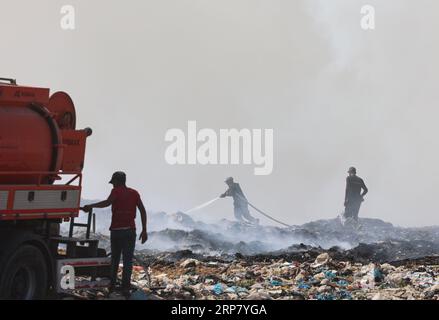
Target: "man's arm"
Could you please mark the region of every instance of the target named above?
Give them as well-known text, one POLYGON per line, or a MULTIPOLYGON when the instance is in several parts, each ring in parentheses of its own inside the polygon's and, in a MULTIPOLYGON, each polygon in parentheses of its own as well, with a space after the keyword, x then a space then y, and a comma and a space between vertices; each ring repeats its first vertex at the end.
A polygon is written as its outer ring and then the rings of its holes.
POLYGON ((89 212, 94 208, 106 208, 112 205, 114 196, 112 191, 111 193, 106 200, 103 201, 90 204, 87 205, 80 209, 83 211, 88 212, 89 212))
POLYGON ((362 196, 363 197, 368 193, 368 189, 365 184, 363 180, 362 181, 362 187, 363 191, 362 196))
POLYGON ((346 206, 348 202, 348 195, 349 181, 347 177, 346 182, 345 196, 344 205, 346 206))
POLYGON ((139 202, 137 206, 139 210, 141 215, 142 225, 142 232, 140 236, 139 240, 141 240, 143 245, 148 239, 147 228, 147 213, 144 205, 141 199, 139 199, 139 202))
POLYGON ((220 196, 222 198, 228 197, 232 196, 232 191, 230 187, 225 193, 220 196))
POLYGON ((112 200, 110 196, 108 199, 103 201, 92 204, 86 205, 80 209, 86 212, 90 212, 93 208, 104 208, 108 207, 112 205, 112 200))

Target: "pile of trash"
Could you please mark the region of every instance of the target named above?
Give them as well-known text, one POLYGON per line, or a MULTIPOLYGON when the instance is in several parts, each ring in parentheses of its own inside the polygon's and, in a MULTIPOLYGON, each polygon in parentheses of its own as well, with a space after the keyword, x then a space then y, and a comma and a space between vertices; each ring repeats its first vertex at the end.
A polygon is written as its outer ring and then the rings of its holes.
MULTIPOLYGON (((164 213, 155 213, 149 216, 149 240, 144 246, 137 244, 133 280, 133 286, 137 289, 133 295, 134 299, 278 299, 311 300, 402 299, 439 299, 439 227, 411 228, 398 227, 378 219, 361 219, 355 228, 346 227, 339 218, 311 222, 300 226, 282 227, 244 224, 223 219, 215 223, 196 221, 189 215, 180 212, 171 215, 164 213)), ((94 236, 100 240, 100 246, 110 252, 110 243, 107 229, 109 224, 104 215, 98 215, 100 228, 94 236)), ((83 298, 102 299, 109 298, 102 292, 81 293, 83 298)))
POLYGON ((365 299, 380 300, 417 300, 422 299, 439 300, 439 257, 433 261, 436 265, 408 264, 397 266, 391 263, 360 263, 336 260, 335 254, 324 252, 315 257, 315 252, 303 251, 300 260, 277 259, 255 260, 251 257, 238 256, 231 260, 216 259, 212 257, 198 257, 189 251, 158 256, 147 256, 137 255, 136 260, 142 264, 135 267, 133 284, 146 295, 146 299, 211 300, 269 300, 273 299, 286 300, 361 300, 365 299))

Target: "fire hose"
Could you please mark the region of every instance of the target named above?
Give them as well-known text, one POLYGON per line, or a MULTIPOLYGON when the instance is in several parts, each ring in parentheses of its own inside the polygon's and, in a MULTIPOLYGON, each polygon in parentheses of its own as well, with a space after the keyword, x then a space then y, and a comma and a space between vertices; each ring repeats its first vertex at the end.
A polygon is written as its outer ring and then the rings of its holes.
POLYGON ((264 216, 269 219, 277 223, 287 227, 292 227, 292 226, 281 221, 269 215, 256 207, 245 198, 242 196, 238 194, 238 195, 243 202, 245 202, 252 208, 256 211, 264 216))
MULTIPOLYGON (((292 227, 292 226, 277 219, 269 215, 263 211, 259 209, 251 203, 245 198, 238 194, 241 200, 247 204, 256 211, 267 218, 277 223, 286 227, 292 227)), ((203 204, 202 204, 184 212, 187 213, 191 213, 202 209, 211 205, 220 199, 220 196, 216 198, 211 200, 203 204)))
POLYGON ((287 227, 293 227, 290 225, 280 221, 264 212, 256 207, 254 205, 247 201, 247 204, 251 207, 256 211, 264 216, 269 219, 277 223, 287 227))

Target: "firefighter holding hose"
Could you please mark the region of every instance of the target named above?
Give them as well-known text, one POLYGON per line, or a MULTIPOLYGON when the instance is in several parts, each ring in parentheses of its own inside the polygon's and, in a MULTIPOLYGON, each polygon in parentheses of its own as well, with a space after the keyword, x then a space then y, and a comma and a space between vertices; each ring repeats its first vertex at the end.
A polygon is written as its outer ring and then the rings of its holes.
POLYGON ((234 201, 234 214, 236 219, 240 222, 246 222, 245 220, 253 224, 259 224, 259 220, 251 216, 249 211, 247 198, 245 196, 239 184, 234 182, 234 178, 230 177, 225 180, 225 182, 229 188, 224 194, 220 195, 220 198, 232 197, 234 201))

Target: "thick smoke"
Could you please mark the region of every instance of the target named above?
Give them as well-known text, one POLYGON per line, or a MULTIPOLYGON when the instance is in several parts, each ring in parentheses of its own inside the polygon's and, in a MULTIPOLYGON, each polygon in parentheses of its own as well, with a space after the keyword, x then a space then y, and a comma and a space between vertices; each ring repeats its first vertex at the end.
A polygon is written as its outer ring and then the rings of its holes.
MULTIPOLYGON (((377 219, 362 219, 360 228, 353 229, 342 225, 340 219, 321 220, 287 228, 283 227, 249 225, 224 219, 213 222, 207 222, 181 212, 170 214, 159 212, 149 214, 149 241, 144 245, 137 244, 137 250, 145 250, 149 252, 154 252, 190 250, 195 253, 206 255, 228 255, 237 253, 248 255, 277 252, 288 252, 298 250, 302 246, 327 249, 337 247, 345 250, 354 248, 362 243, 371 244, 386 242, 395 243, 418 241, 419 249, 437 253, 439 249, 439 228, 399 228, 377 219)), ((98 228, 97 236, 101 238, 101 246, 110 247, 105 237, 108 233, 110 209, 96 210, 98 228)), ((68 226, 64 224, 63 228, 66 233, 68 226)), ((141 230, 139 220, 136 227, 141 230)), ((85 217, 80 217, 81 220, 85 221, 85 217)))
MULTIPOLYGON (((439 189, 439 154, 436 147, 439 88, 439 44, 437 40, 439 3, 434 0, 361 1, 357 0, 281 0, 265 1, 243 0, 204 1, 188 0, 131 0, 129 6, 119 0, 71 1, 77 10, 77 31, 63 32, 59 26, 61 3, 45 0, 36 2, 24 1, 7 2, 7 10, 0 10, 0 26, 5 32, 0 47, 2 54, 0 65, 3 75, 17 78, 21 84, 45 86, 70 93, 76 105, 79 127, 92 126, 95 134, 89 139, 84 174, 84 198, 105 198, 110 191, 106 183, 114 170, 126 170, 130 186, 139 189, 149 209, 176 212, 198 204, 219 195, 225 188, 222 182, 226 176, 233 176, 240 182, 250 201, 276 217, 291 224, 335 217, 342 210, 344 181, 347 167, 355 165, 371 190, 360 213, 361 217, 378 217, 396 224, 409 226, 439 224, 439 217, 436 213, 436 194, 439 189), (171 128, 184 128, 188 120, 196 120, 200 126, 217 130, 224 128, 273 128, 275 133, 274 172, 269 177, 255 177, 250 166, 168 166, 164 160, 164 133, 171 128), (360 8, 366 3, 376 7, 376 30, 367 32, 360 29, 360 8)), ((233 218, 232 203, 221 200, 203 214, 212 219, 233 218)))

